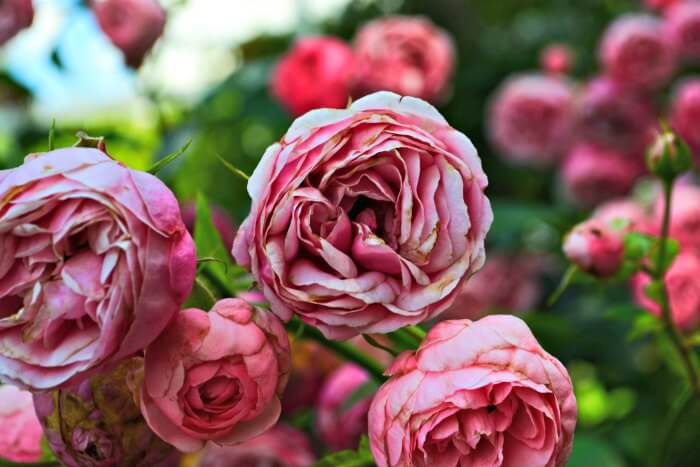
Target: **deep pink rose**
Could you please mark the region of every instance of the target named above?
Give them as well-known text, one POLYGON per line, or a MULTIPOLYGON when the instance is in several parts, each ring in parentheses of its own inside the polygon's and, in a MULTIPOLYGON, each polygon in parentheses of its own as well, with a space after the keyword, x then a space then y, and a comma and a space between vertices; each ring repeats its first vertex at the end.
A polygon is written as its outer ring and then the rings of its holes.
POLYGON ((309 441, 304 433, 284 425, 277 426, 259 436, 235 446, 224 447, 212 445, 206 447, 196 467, 307 467, 315 461, 315 456, 309 441))
POLYGON ((574 95, 571 83, 560 77, 533 74, 529 75, 518 75, 510 78, 498 88, 491 102, 488 121, 490 137, 503 156, 515 162, 537 166, 550 165, 557 160, 565 149, 571 132, 574 112, 574 95))
POLYGON ((627 230, 623 228, 616 228, 612 225, 599 219, 592 218, 575 226, 564 238, 563 249, 567 258, 583 270, 599 277, 608 277, 614 275, 619 269, 622 264, 624 251, 624 235, 627 230))
POLYGON ((505 315, 491 315, 478 321, 458 320, 440 322, 431 330, 417 351, 401 353, 387 372, 391 377, 379 390, 375 396, 369 411, 369 436, 371 449, 378 467, 475 466, 561 467, 565 465, 571 451, 577 411, 571 380, 564 366, 555 358, 543 350, 524 322, 517 317, 505 315))
MULTIPOLYGON (((231 248, 235 237, 236 227, 234 222, 227 212, 216 206, 210 205, 211 219, 227 249, 231 248)), ((196 205, 192 202, 188 202, 181 206, 182 218, 189 232, 194 236, 194 230, 196 219, 196 205)))
POLYGON ((365 370, 352 364, 346 364, 334 372, 326 381, 321 391, 316 411, 316 426, 320 438, 330 450, 337 451, 357 448, 362 435, 367 433, 367 414, 371 400, 371 396, 365 397, 352 404, 348 407, 344 407, 349 397, 369 380, 369 375, 365 370))
POLYGON ((0 458, 21 463, 34 463, 39 461, 43 454, 41 443, 43 432, 42 427, 35 413, 32 394, 11 385, 1 385, 0 390, 0 431, 0 458))
POLYGON ((142 63, 146 55, 154 45, 163 32, 166 18, 165 12, 157 0, 92 0, 92 6, 98 23, 103 32, 107 35, 113 44, 122 51, 127 65, 133 68, 138 68, 142 63))
POLYGON ((643 154, 637 155, 622 154, 610 149, 605 149, 596 145, 585 143, 577 143, 567 156, 561 170, 562 181, 568 194, 579 204, 588 206, 626 194, 631 190, 635 182, 644 171, 644 161, 643 154))
POLYGON ((251 212, 239 230, 232 252, 238 263, 250 269, 276 314, 286 321, 295 313, 306 322, 319 328, 328 338, 343 339, 362 333, 382 333, 432 318, 448 307, 464 281, 482 266, 484 259, 484 239, 492 220, 492 212, 484 191, 487 181, 475 148, 466 136, 451 127, 436 109, 420 100, 383 91, 356 101, 346 110, 315 110, 296 120, 282 141, 269 147, 247 185, 252 201, 251 212))
POLYGON ((613 225, 617 225, 631 231, 635 230, 640 231, 647 231, 649 221, 648 214, 638 202, 630 198, 619 198, 604 203, 598 206, 593 213, 593 217, 603 222, 613 225))
MULTIPOLYGON (((688 184, 677 184, 674 188, 671 205, 670 230, 670 236, 678 240, 683 247, 694 248, 700 251, 700 187, 688 184)), ((654 207, 651 228, 653 233, 660 234, 663 214, 665 204, 662 196, 659 197, 654 207)))
POLYGON ((32 0, 5 0, 0 3, 0 45, 4 44, 13 37, 21 30, 30 26, 33 20, 34 12, 32 0))
POLYGON ((332 37, 310 37, 299 40, 285 56, 280 60, 271 77, 271 91, 294 116, 299 116, 311 110, 321 108, 342 108, 347 105, 350 95, 350 88, 353 74, 354 58, 351 48, 342 41, 332 37))
POLYGON ((553 44, 544 48, 541 53, 540 58, 541 67, 545 72, 556 75, 561 75, 566 74, 571 70, 573 63, 573 53, 569 46, 562 44, 553 44))
POLYGON ((666 9, 665 14, 666 17, 665 22, 667 37, 682 60, 697 63, 700 59, 700 4, 696 1, 684 1, 676 4, 671 7, 666 9))
POLYGON ((455 63, 455 52, 451 38, 442 30, 438 28, 426 18, 420 17, 392 16, 372 21, 363 26, 356 36, 354 46, 356 57, 355 82, 355 96, 361 96, 377 91, 389 90, 403 95, 416 97, 432 102, 442 102, 449 92, 450 83, 455 63))
POLYGON ((191 291, 196 265, 194 244, 181 219, 177 201, 171 191, 155 176, 127 168, 96 148, 69 148, 28 156, 20 167, 0 173, 0 297, 0 378, 38 390, 53 388, 85 377, 144 348, 154 340, 176 313, 191 291))
POLYGON ((152 430, 167 442, 184 452, 193 452, 204 447, 209 442, 224 445, 236 444, 261 434, 276 424, 281 411, 280 396, 285 387, 290 369, 290 358, 288 337, 282 323, 270 312, 255 307, 240 299, 225 299, 216 303, 209 313, 192 308, 180 312, 162 335, 145 352, 145 377, 141 395, 141 410, 152 430))
MULTIPOLYGON (((676 258, 667 272, 664 280, 668 293, 672 319, 678 327, 685 331, 690 331, 696 328, 700 321, 700 283, 697 279, 700 275, 700 259, 695 251, 682 251, 676 258)), ((633 277, 632 283, 635 298, 638 304, 657 316, 661 316, 661 310, 659 305, 646 295, 645 289, 652 279, 645 273, 641 272, 633 277)))
POLYGON ((700 122, 700 79, 690 79, 683 82, 678 86, 673 94, 670 113, 671 115, 671 126, 684 140, 692 149, 695 155, 696 161, 700 161, 700 125, 697 124, 700 122))

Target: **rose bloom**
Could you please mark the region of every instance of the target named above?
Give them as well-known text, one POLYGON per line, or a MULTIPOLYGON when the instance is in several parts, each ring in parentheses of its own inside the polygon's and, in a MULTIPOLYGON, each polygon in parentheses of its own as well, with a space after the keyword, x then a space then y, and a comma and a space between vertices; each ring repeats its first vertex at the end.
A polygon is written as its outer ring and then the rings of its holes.
MULTIPOLYGON (((213 205, 210 207, 211 219, 219 234, 225 246, 229 249, 231 248, 235 237, 236 229, 235 223, 225 210, 213 205)), ((196 221, 196 204, 192 202, 188 202, 181 206, 182 217, 188 231, 193 235, 196 221)))
POLYGON ((564 237, 563 250, 567 258, 583 270, 599 277, 608 277, 617 273, 623 263, 624 249, 624 235, 628 231, 624 228, 616 228, 608 223, 596 218, 591 218, 577 225, 564 237))
POLYGON ((28 156, 20 167, 0 172, 0 296, 0 376, 4 380, 39 390, 53 388, 82 378, 108 364, 116 362, 141 350, 153 341, 179 309, 191 291, 196 265, 194 244, 181 219, 178 204, 172 192, 155 176, 127 168, 100 150, 89 148, 69 148, 28 156))
POLYGON ((571 84, 563 78, 536 74, 517 75, 506 80, 496 91, 490 105, 488 120, 490 137, 504 157, 514 162, 538 166, 549 165, 555 162, 561 155, 568 141, 573 122, 574 96, 571 84))
POLYGON ((484 259, 484 239, 492 220, 492 212, 484 191, 487 181, 475 148, 463 134, 453 129, 433 107, 418 99, 382 92, 360 99, 344 110, 316 110, 295 121, 282 141, 269 147, 248 183, 248 191, 253 201, 250 214, 240 228, 232 251, 238 263, 250 269, 270 303, 273 311, 285 321, 294 313, 332 339, 348 338, 360 333, 384 333, 434 317, 449 306, 465 280, 482 266, 484 259))
POLYGON ((183 452, 193 452, 204 447, 208 441, 223 445, 236 444, 261 434, 276 424, 281 410, 280 397, 285 387, 290 367, 290 358, 288 337, 282 323, 272 314, 262 309, 258 309, 241 299, 225 299, 216 303, 210 312, 192 308, 180 312, 162 335, 145 352, 145 378, 141 393, 141 410, 150 427, 163 439, 183 452))
POLYGON ((676 66, 675 48, 664 32, 663 22, 653 16, 645 14, 629 14, 618 17, 608 28, 604 34, 599 51, 600 59, 607 74, 626 87, 638 87, 644 89, 659 87, 667 82, 674 73, 676 66))
POLYGON ((549 74, 561 75, 568 73, 571 69, 573 62, 573 52, 569 47, 563 44, 552 44, 543 49, 540 56, 540 61, 542 69, 549 74))
POLYGON ((696 1, 686 1, 680 2, 666 10, 665 15, 666 35, 679 55, 682 60, 689 62, 696 62, 700 61, 700 4, 696 1))
POLYGON ((43 430, 34 410, 32 394, 11 385, 1 385, 0 390, 0 424, 2 428, 0 432, 0 465, 4 459, 20 463, 36 463, 43 457, 41 442, 43 435, 43 430))
POLYGON ((613 225, 617 224, 629 231, 645 231, 649 222, 648 215, 644 208, 636 201, 630 198, 618 198, 606 202, 598 206, 593 213, 592 217, 609 224, 613 225))
POLYGON ((354 58, 351 48, 342 41, 332 37, 310 37, 299 40, 280 61, 272 74, 271 81, 271 93, 296 117, 316 108, 344 108, 348 103, 353 72, 354 58))
POLYGON ((432 102, 442 102, 449 92, 449 87, 455 64, 455 51, 451 38, 442 30, 438 28, 426 18, 420 17, 392 16, 372 21, 364 25, 356 36, 354 46, 356 58, 354 94, 359 97, 376 91, 389 90, 403 95, 416 97, 432 102))
POLYGON ((229 446, 223 447, 215 445, 207 446, 196 466, 201 467, 307 467, 315 461, 315 456, 309 441, 304 433, 284 425, 278 425, 261 435, 236 446, 229 446))
MULTIPOLYGON (((695 251, 682 251, 676 258, 666 274, 664 280, 668 294, 672 319, 682 331, 691 331, 696 328, 700 320, 700 283, 698 279, 700 272, 700 259, 695 251)), ((645 288, 652 280, 646 273, 640 272, 633 277, 632 284, 634 295, 638 304, 657 316, 661 316, 661 310, 659 305, 645 294, 645 288)))
POLYGON ((390 378, 375 395, 369 413, 369 437, 371 449, 378 467, 463 466, 467 465, 494 466, 560 467, 565 465, 571 451, 577 411, 571 380, 564 366, 555 358, 543 350, 524 322, 517 317, 505 315, 493 315, 474 322, 465 319, 441 322, 431 329, 417 351, 402 353, 387 371, 390 378))
POLYGON ((165 23, 166 15, 158 0, 95 0, 91 2, 98 23, 103 32, 107 35, 113 44, 122 51, 127 65, 133 68, 138 68, 142 63, 147 53, 154 45, 163 32, 165 23))
POLYGON ((372 397, 370 396, 365 397, 348 407, 344 407, 348 398, 357 390, 369 381, 369 374, 363 369, 352 364, 345 364, 333 373, 326 381, 321 391, 316 411, 316 427, 320 438, 331 451, 338 451, 348 449, 357 449, 361 436, 367 432, 367 415, 372 397))
MULTIPOLYGON (((683 247, 698 249, 700 252, 700 187, 688 184, 676 184, 672 195, 670 223, 670 236, 678 240, 683 247)), ((665 203, 662 194, 660 194, 653 211, 651 227, 653 233, 660 234, 665 203)))
POLYGON ((695 155, 696 161, 700 161, 700 126, 696 123, 700 121, 700 79, 688 79, 683 82, 676 88, 672 98, 670 114, 672 128, 677 132, 692 149, 695 155))
POLYGON ((13 37, 21 30, 28 27, 32 24, 34 13, 32 0, 5 0, 0 3, 0 45, 4 44, 13 37))

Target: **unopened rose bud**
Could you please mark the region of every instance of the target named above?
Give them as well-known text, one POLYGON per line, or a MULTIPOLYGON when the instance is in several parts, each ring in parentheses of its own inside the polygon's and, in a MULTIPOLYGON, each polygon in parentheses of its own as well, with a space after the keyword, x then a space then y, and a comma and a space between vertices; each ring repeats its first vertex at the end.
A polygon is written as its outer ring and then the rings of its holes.
POLYGON ((624 231, 615 229, 609 224, 598 219, 592 218, 574 227, 564 240, 563 249, 567 258, 583 270, 596 276, 603 278, 612 276, 619 270, 623 262, 624 250, 624 231))
POLYGON ((691 169, 692 165, 692 152, 686 143, 678 136, 674 133, 669 131, 665 131, 658 135, 650 147, 647 153, 647 165, 650 171, 655 175, 666 181, 672 180, 691 169))

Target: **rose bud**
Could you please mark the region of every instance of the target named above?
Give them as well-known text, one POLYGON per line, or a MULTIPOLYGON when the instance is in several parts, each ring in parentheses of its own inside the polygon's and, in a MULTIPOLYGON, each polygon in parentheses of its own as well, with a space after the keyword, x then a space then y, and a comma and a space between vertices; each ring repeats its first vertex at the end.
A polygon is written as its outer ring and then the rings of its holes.
POLYGON ((43 430, 34 410, 32 394, 11 385, 1 385, 0 390, 0 424, 3 428, 0 432, 0 466, 3 459, 20 463, 36 463, 42 458, 43 454, 41 443, 43 434, 43 430))
POLYGON ((543 49, 540 56, 540 60, 541 68, 547 73, 557 75, 565 75, 571 70, 573 63, 573 52, 568 46, 561 44, 552 44, 543 49))
POLYGON ((228 446, 224 447, 211 444, 206 447, 196 467, 228 467, 232 466, 245 467, 307 467, 314 462, 315 456, 307 436, 302 432, 283 425, 277 426, 259 436, 235 446, 228 446))
POLYGON ((0 45, 4 44, 12 38, 23 29, 28 27, 33 23, 34 12, 32 0, 5 0, 0 3, 0 45))
POLYGON ((693 1, 680 2, 666 10, 665 15, 666 34, 672 45, 682 60, 689 62, 697 63, 700 59, 700 3, 693 1))
POLYGON ((604 278, 609 277, 617 273, 622 264, 624 253, 624 229, 617 229, 605 222, 594 217, 575 226, 564 238, 563 247, 564 253, 569 260, 575 264, 582 270, 599 277, 604 278))
MULTIPOLYGON (((691 331, 696 328, 700 320, 700 282, 697 281, 700 274, 700 259, 695 251, 682 251, 675 259, 665 276, 664 280, 668 295, 672 319, 679 328, 684 331, 691 331)), ((661 316, 661 307, 646 294, 646 287, 652 280, 645 272, 639 272, 632 278, 632 285, 635 298, 638 304, 657 316, 661 316)))
POLYGON ((696 156, 696 160, 700 160, 700 126, 696 123, 700 121, 700 79, 688 79, 678 86, 673 94, 670 113, 671 125, 673 129, 684 139, 693 150, 696 156))
POLYGON ((312 37, 299 40, 280 61, 272 74, 270 86, 272 94, 295 116, 299 116, 311 110, 319 108, 344 108, 348 103, 354 64, 354 57, 351 48, 342 41, 332 37, 312 37))
POLYGON ((196 264, 194 244, 181 219, 178 203, 171 191, 158 179, 150 174, 129 169, 100 150, 75 147, 27 156, 23 165, 0 173, 0 299, 0 378, 36 390, 52 389, 84 378, 145 348, 165 327, 191 292, 196 264))
POLYGON ((571 451, 577 411, 571 380, 564 366, 555 358, 543 350, 524 322, 517 317, 504 315, 491 315, 478 321, 462 320, 444 321, 432 328, 418 350, 401 354, 387 371, 390 378, 375 395, 369 411, 369 439, 371 449, 378 467, 446 465, 514 465, 532 467, 560 467, 565 465, 571 451))
MULTIPOLYGON (((677 184, 674 188, 672 196, 670 219, 670 236, 679 241, 682 247, 692 248, 700 250, 700 187, 686 184, 677 184)), ((658 235, 661 231, 662 222, 665 203, 662 196, 660 196, 655 204, 653 213, 652 232, 658 235)))
POLYGON ((146 55, 152 48, 163 32, 166 18, 165 12, 157 0, 93 0, 91 3, 99 26, 115 46, 122 51, 126 63, 129 67, 136 68, 140 67, 146 55))
POLYGON ((163 442, 149 430, 140 412, 132 391, 143 377, 143 358, 135 357, 124 361, 111 372, 100 374, 75 386, 49 392, 38 392, 34 394, 34 404, 50 448, 58 460, 67 467, 120 467, 151 467, 172 454, 173 448, 163 442))
POLYGON ((484 239, 492 220, 491 206, 483 191, 488 183, 476 151, 466 136, 451 127, 435 108, 421 100, 382 91, 354 102, 347 110, 316 110, 295 121, 281 142, 269 147, 247 185, 252 201, 251 213, 239 229, 232 251, 237 262, 251 271, 271 305, 272 311, 286 321, 295 314, 333 339, 345 339, 361 333, 384 333, 432 318, 448 308, 463 284, 484 262, 484 239))
POLYGON ((340 364, 334 353, 314 341, 302 340, 297 339, 292 342, 292 369, 287 387, 282 400, 282 410, 285 415, 292 414, 296 411, 315 407, 324 382, 327 378, 340 364))
POLYGON ((688 171, 692 168, 692 153, 688 145, 674 133, 670 131, 664 131, 657 136, 654 142, 648 149, 646 159, 648 168, 650 172, 663 180, 668 182, 672 181, 677 177, 688 171))
POLYGON ((427 19, 422 17, 393 16, 372 21, 363 26, 357 34, 354 44, 356 59, 354 95, 358 97, 377 91, 388 90, 407 96, 412 96, 436 103, 444 101, 449 93, 450 82, 455 65, 455 50, 450 36, 427 19))
MULTIPOLYGON (((235 237, 236 229, 235 223, 226 211, 216 206, 210 205, 211 219, 219 234, 225 246, 229 249, 231 248, 235 237)), ((192 202, 188 202, 181 206, 181 210, 183 221, 189 232, 194 235, 196 216, 196 205, 192 202)))
POLYGON ((655 88, 665 84, 673 75, 676 65, 675 49, 664 33, 663 22, 653 16, 644 14, 628 14, 620 17, 613 22, 604 33, 599 52, 601 63, 608 75, 625 86, 643 89, 655 88))
POLYGON ((161 336, 146 350, 144 384, 141 391, 141 410, 151 429, 164 440, 183 452, 195 452, 211 442, 222 445, 236 444, 259 435, 276 424, 281 410, 280 397, 285 387, 290 369, 290 355, 288 337, 282 324, 271 312, 256 308, 241 299, 224 299, 216 303, 210 312, 192 308, 180 312, 161 336))
POLYGON ((574 106, 574 93, 570 83, 559 77, 535 74, 531 75, 518 75, 510 78, 496 90, 490 105, 488 120, 490 138, 505 158, 517 163, 539 166, 551 165, 560 157, 568 141, 572 127, 574 106))
POLYGON ((646 231, 649 223, 648 216, 642 206, 635 200, 628 198, 619 198, 604 203, 598 206, 593 213, 592 217, 607 224, 625 229, 628 231, 646 231))
POLYGON ((562 181, 567 192, 577 204, 590 206, 606 200, 627 194, 632 188, 639 177, 644 171, 643 157, 618 153, 613 150, 586 143, 577 143, 567 156, 561 170, 562 181))
POLYGON ((360 388, 369 381, 369 375, 365 370, 352 364, 345 364, 331 375, 326 381, 321 391, 317 408, 316 426, 320 438, 330 450, 335 451, 350 449, 357 449, 361 436, 367 433, 367 414, 372 396, 368 395, 346 407, 347 400, 360 388))

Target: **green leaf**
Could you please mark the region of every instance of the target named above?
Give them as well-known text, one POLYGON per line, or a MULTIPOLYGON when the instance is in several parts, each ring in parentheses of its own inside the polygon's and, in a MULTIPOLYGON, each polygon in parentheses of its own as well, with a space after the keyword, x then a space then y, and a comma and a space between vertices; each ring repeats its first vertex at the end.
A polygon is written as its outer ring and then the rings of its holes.
POLYGON ((48 138, 48 143, 49 151, 53 151, 55 148, 55 126, 56 122, 53 118, 52 121, 51 125, 49 129, 48 138))
POLYGON ((629 232, 624 237, 624 258, 630 260, 637 262, 640 261, 648 256, 657 239, 651 236, 637 232, 629 232))
POLYGON ((232 173, 242 178, 246 181, 250 180, 250 176, 219 155, 216 156, 224 166, 226 168, 232 173))
POLYGON ((369 448, 369 442, 367 437, 363 436, 361 440, 357 451, 349 450, 341 451, 329 454, 324 457, 312 465, 311 467, 371 467, 376 465, 374 461, 373 457, 369 448))
POLYGON ((632 322, 633 321, 643 314, 647 314, 649 313, 635 305, 631 304, 624 304, 610 308, 606 313, 606 317, 613 320, 632 322))
POLYGON ((158 173, 162 169, 178 158, 186 152, 191 144, 192 140, 189 140, 181 147, 177 150, 167 155, 161 159, 156 162, 147 172, 154 175, 158 173))
POLYGON ((360 386, 356 389, 342 402, 341 407, 341 412, 344 412, 350 409, 358 403, 364 399, 371 397, 379 388, 379 384, 373 379, 369 379, 369 380, 360 386))
POLYGON ((663 325, 659 319, 649 313, 644 313, 635 318, 632 328, 627 337, 630 340, 635 340, 647 335, 658 332, 662 329, 663 325))
MULTIPOLYGON (((671 265, 675 259, 680 250, 680 246, 677 240, 672 238, 666 238, 666 248, 665 255, 664 264, 660 265, 662 272, 666 272, 671 265)), ((661 243, 659 239, 655 244, 649 255, 652 264, 658 264, 661 243)))
POLYGON ((655 280, 645 286, 644 291, 645 295, 657 304, 661 305, 663 300, 664 289, 663 282, 655 280))

